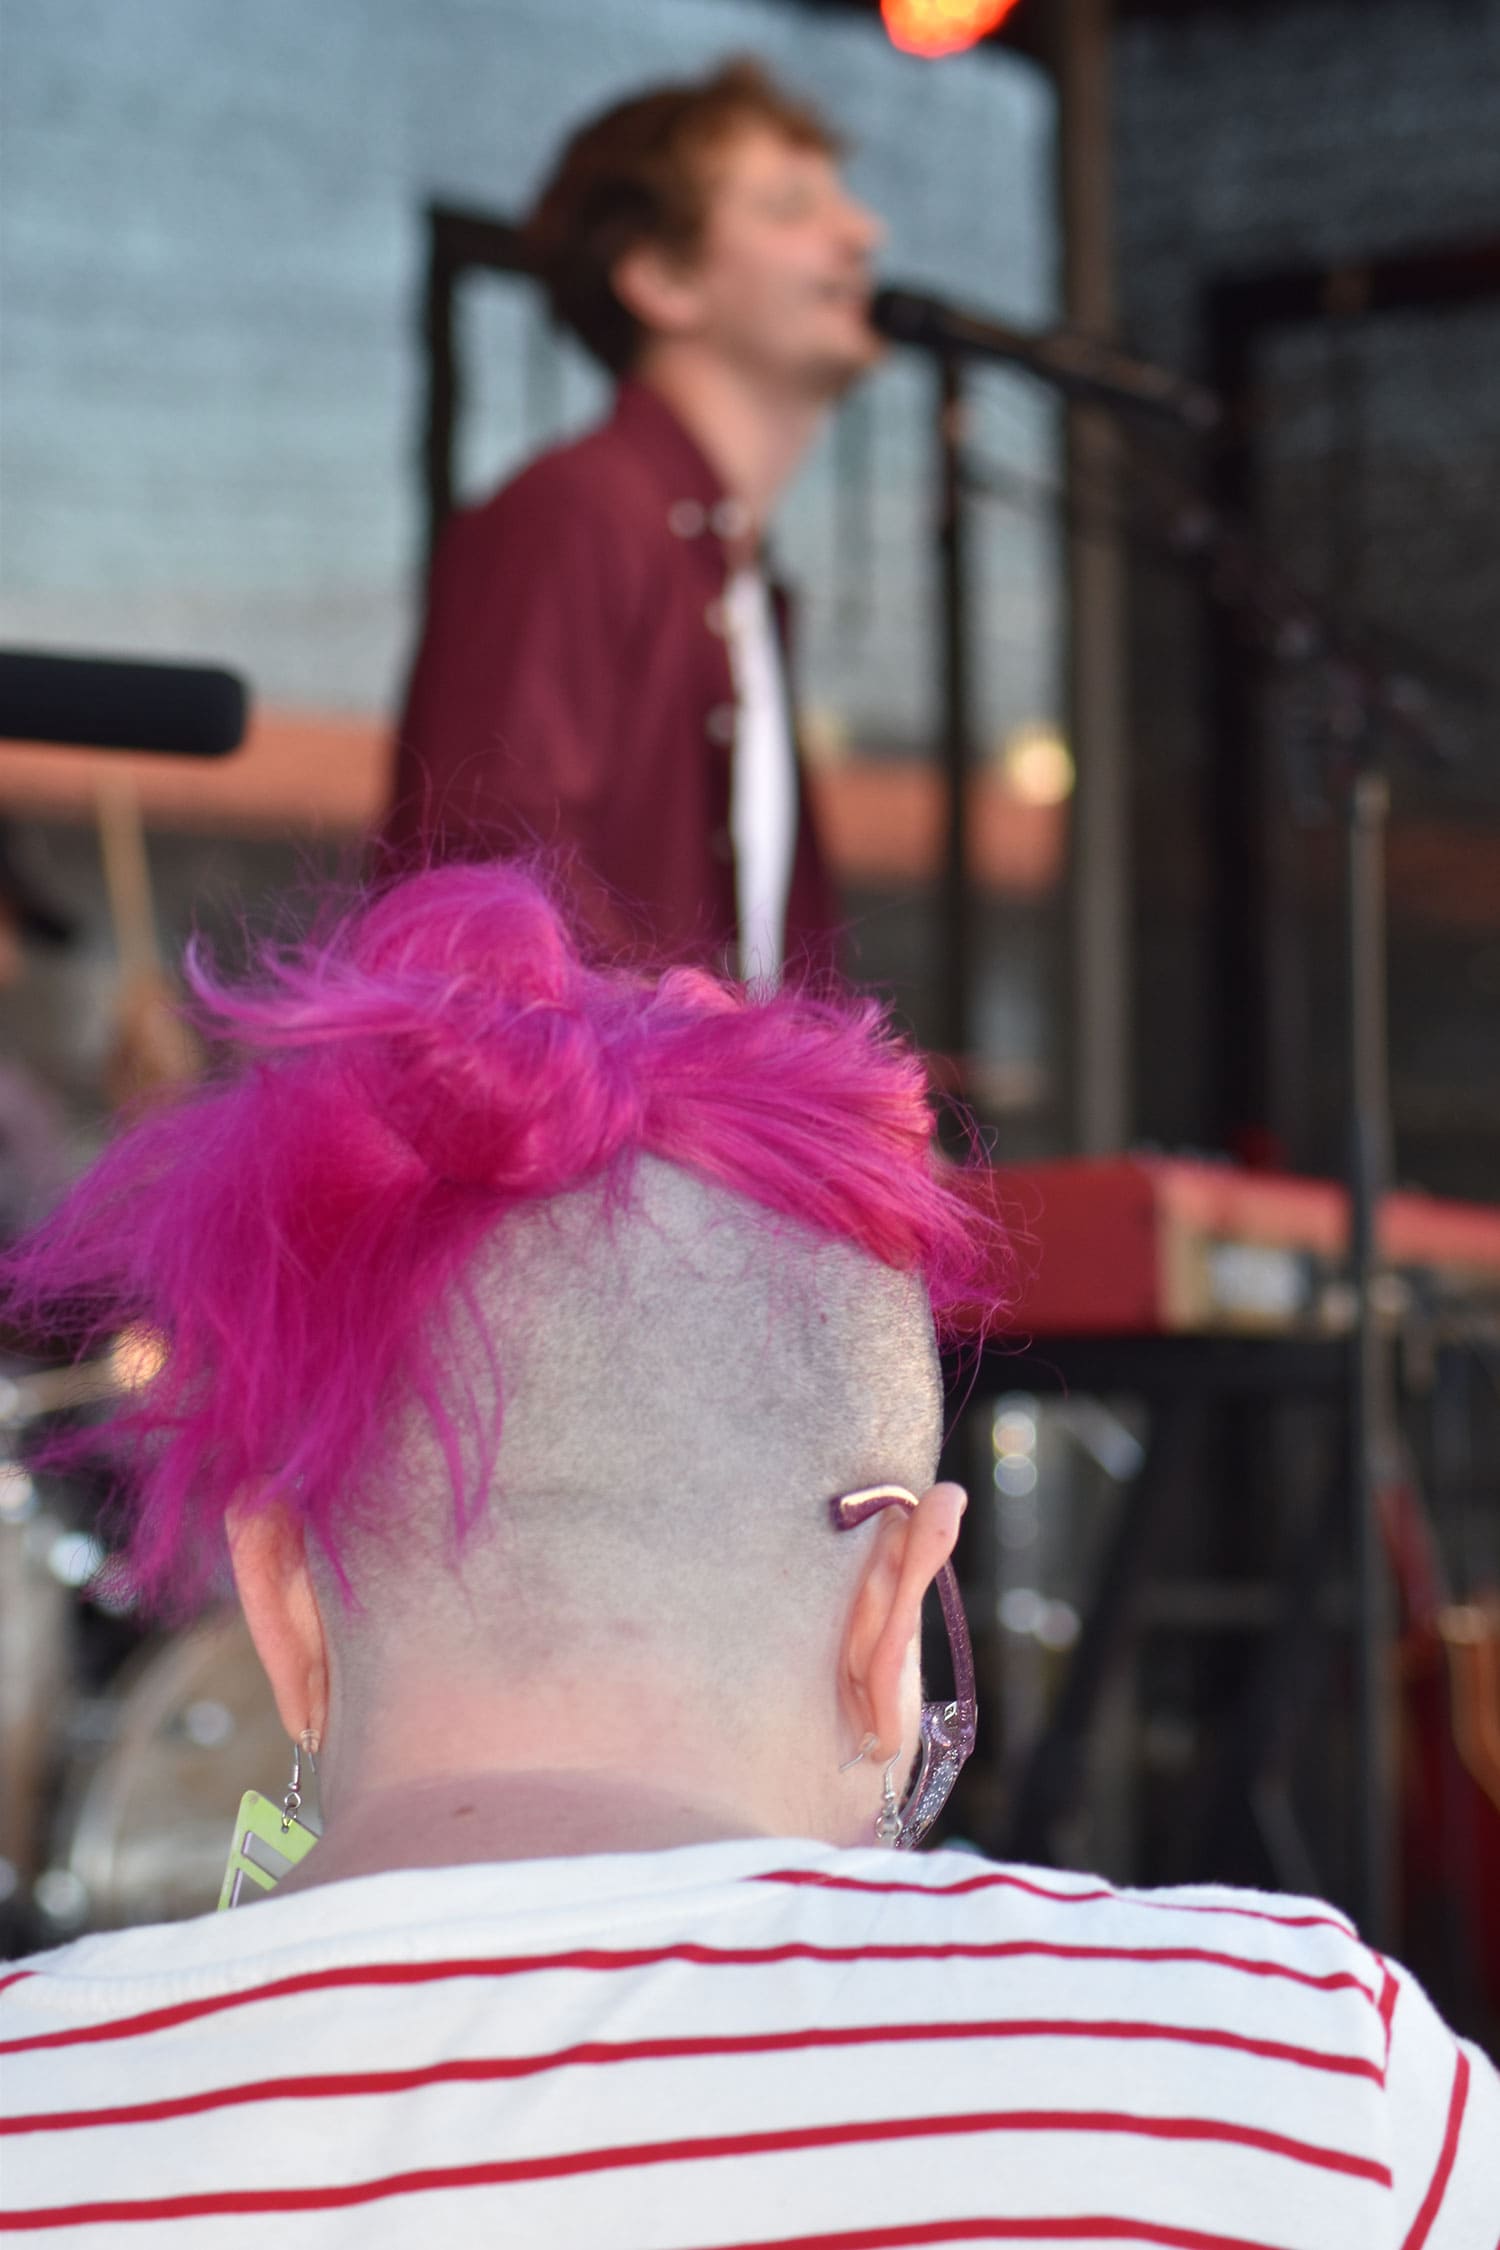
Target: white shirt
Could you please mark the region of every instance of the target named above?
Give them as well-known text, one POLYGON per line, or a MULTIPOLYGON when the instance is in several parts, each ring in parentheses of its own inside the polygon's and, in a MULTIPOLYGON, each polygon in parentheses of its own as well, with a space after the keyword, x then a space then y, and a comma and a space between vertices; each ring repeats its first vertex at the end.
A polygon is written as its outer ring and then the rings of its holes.
POLYGON ((727 646, 739 706, 732 765, 730 824, 736 863, 740 977, 773 985, 779 978, 784 956, 786 910, 796 840, 797 780, 784 677, 769 591, 760 571, 748 567, 731 574, 724 593, 727 646))
POLYGON ((760 1839, 659 1853, 393 1873, 332 1884, 219 1916, 93 1937, 0 1971, 0 2226, 78 2250, 249 2250, 267 2242, 367 2250, 657 2250, 1003 2242, 1189 2244, 1197 2250, 1493 2250, 1500 2227, 1500 2080, 1446 2030, 1413 1980, 1370 1953, 1327 1906, 1221 1889, 1129 1894, 1076 1874, 1007 1869, 954 1852, 913 1857, 760 1839))

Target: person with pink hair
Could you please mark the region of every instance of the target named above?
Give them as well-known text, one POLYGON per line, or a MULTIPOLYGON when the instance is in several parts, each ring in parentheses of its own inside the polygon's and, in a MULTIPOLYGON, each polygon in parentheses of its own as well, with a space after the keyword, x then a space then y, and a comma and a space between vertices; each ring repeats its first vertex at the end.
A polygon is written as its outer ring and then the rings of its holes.
POLYGON ((868 999, 727 986, 692 968, 650 978, 586 961, 539 883, 514 866, 458 866, 414 876, 232 984, 196 961, 190 978, 221 1062, 206 1084, 133 1125, 5 1269, 8 1315, 70 1326, 83 1352, 133 1326, 155 1336, 161 1363, 115 1419, 122 1566, 143 1602, 178 1611, 233 1581, 297 1757, 293 1785, 270 1825, 237 1827, 226 1900, 254 1910, 88 1937, 0 1974, 4 2231, 230 2250, 280 2222, 298 2245, 446 2243, 692 2250, 1040 2241, 1294 2250, 1492 2250, 1500 2198, 1500 2081, 1335 1911, 1320 1904, 1209 1889, 1145 1894, 948 1852, 892 1857, 927 1834, 974 1739, 973 1669, 950 1559, 965 1497, 936 1476, 942 1413, 937 1340, 997 1312, 1010 1264, 963 1172, 938 1157, 925 1072, 868 999), (953 1697, 923 1703, 921 1610, 935 1585, 952 1644, 953 1697), (324 1823, 316 1838, 300 1795, 315 1761, 324 1823))

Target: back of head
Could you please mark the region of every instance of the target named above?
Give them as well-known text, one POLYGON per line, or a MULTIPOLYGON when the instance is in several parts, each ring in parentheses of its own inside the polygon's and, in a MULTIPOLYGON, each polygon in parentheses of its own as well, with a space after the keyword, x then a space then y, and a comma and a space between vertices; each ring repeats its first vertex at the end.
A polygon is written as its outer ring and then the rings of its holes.
POLYGON ((554 314, 613 375, 628 372, 643 342, 639 324, 616 295, 610 276, 626 253, 648 242, 676 256, 690 257, 701 235, 715 150, 746 127, 768 128, 790 142, 831 155, 839 153, 839 138, 810 105, 785 92, 758 63, 745 60, 727 63, 701 80, 664 85, 630 98, 587 122, 571 137, 538 199, 524 231, 531 265, 548 292, 554 314))
POLYGON ((376 1471, 365 1528, 341 1552, 360 1610, 353 1630, 338 1632, 346 1693, 372 1706, 380 1680, 428 1667, 431 1649, 499 1691, 538 1683, 600 1658, 616 1677, 669 1660, 675 1678, 730 1710, 785 1696, 829 1635, 854 1553, 830 1537, 826 1501, 834 1494, 893 1480, 919 1492, 933 1480, 941 1432, 941 1393, 928 1298, 919 1276, 894 1272, 852 1245, 811 1231, 654 1157, 638 1158, 627 1187, 599 1181, 506 1218, 465 1274, 466 1312, 451 1326, 451 1367, 462 1369, 482 1429, 498 1404, 500 1433, 483 1520, 460 1547, 453 1534, 447 1464, 431 1420, 414 1413, 376 1471))
POLYGON ((1004 1261, 959 1177, 936 1157, 925 1074, 870 1001, 835 996, 751 995, 690 970, 649 979, 585 962, 543 889, 522 870, 491 865, 442 869, 408 880, 229 985, 193 963, 200 1015, 222 1058, 210 1084, 131 1128, 7 1267, 9 1315, 70 1320, 82 1351, 138 1323, 166 1347, 159 1373, 126 1401, 117 1426, 131 1470, 121 1501, 129 1571, 148 1602, 182 1606, 221 1582, 227 1510, 283 1506, 377 1643, 421 1614, 446 1636, 479 1629, 516 1664, 539 1664, 562 1630, 608 1631, 647 1582, 661 1630, 708 1657, 752 1578, 789 1633, 819 1571, 818 1503, 851 1484, 896 1477, 919 1488, 932 1469, 938 1425, 933 1323, 992 1304, 1004 1261))

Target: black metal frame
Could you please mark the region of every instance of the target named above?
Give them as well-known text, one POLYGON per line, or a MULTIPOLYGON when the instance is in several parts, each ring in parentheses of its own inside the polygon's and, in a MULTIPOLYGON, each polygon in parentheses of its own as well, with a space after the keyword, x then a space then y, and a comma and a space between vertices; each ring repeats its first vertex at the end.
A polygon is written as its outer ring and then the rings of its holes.
POLYGON ((463 396, 463 376, 458 353, 456 313, 460 283, 473 272, 533 278, 520 229, 507 219, 437 202, 427 205, 428 250, 421 311, 421 354, 426 376, 421 445, 422 488, 425 506, 425 552, 429 564, 443 523, 455 505, 455 440, 463 396))
MULTIPOLYGON (((1046 1725, 1027 1749, 997 1833, 981 1840, 1002 1858, 1040 1865, 1067 1863, 1065 1833, 1087 1786, 1090 1743, 1105 1700, 1141 1642, 1148 1589, 1191 1507, 1209 1504, 1202 1485, 1214 1438, 1240 1414, 1295 1402, 1325 1408, 1351 1433, 1348 1337, 1206 1335, 1096 1336, 1038 1339, 1023 1356, 1003 1344, 986 1350, 977 1369, 953 1366, 952 1395, 973 1404, 1019 1388, 1045 1395, 1134 1396, 1149 1406, 1152 1431, 1145 1464, 1122 1497, 1083 1608, 1082 1625, 1046 1725)), ((1325 1705, 1328 1671, 1340 1641, 1356 1650, 1360 1640, 1360 1574, 1352 1547, 1347 1477, 1337 1468, 1313 1488, 1312 1504, 1278 1574, 1276 1615, 1242 1673, 1224 1728, 1171 1824, 1173 1847, 1184 1867, 1204 1869, 1203 1842, 1248 1815, 1261 1861, 1215 1872, 1335 1897, 1364 1925, 1372 1912, 1389 1917, 1391 1904, 1368 1881, 1366 1837, 1357 1836, 1346 1876, 1320 1859, 1292 1810, 1291 1772, 1313 1711, 1325 1705)), ((1362 1773, 1361 1680, 1348 1677, 1349 1783, 1359 1811, 1392 1821, 1377 1847, 1389 1858, 1395 1850, 1393 1807, 1369 1802, 1362 1773)), ((1475 2019, 1472 1932, 1449 1931, 1450 1963, 1436 1965, 1452 1982, 1439 1997, 1453 2020, 1475 2019)), ((1470 1341, 1450 1317, 1438 1343, 1419 1312, 1411 1331, 1413 1364, 1438 1368, 1470 1341)), ((1474 1333, 1491 1335, 1492 1315, 1474 1333)), ((1418 1394, 1405 1394, 1408 1416, 1418 1394)))
MULTIPOLYGON (((1225 604, 1206 597, 1203 608, 1204 668, 1209 700, 1205 718, 1212 747, 1209 816, 1214 877, 1209 904, 1216 1009, 1210 1031, 1214 1054, 1215 1115, 1209 1122, 1213 1145, 1236 1146, 1247 1136, 1264 1140, 1270 1119, 1275 986, 1269 939, 1276 906, 1270 812, 1277 790, 1257 712, 1257 688, 1266 659, 1225 604)), ((1393 310, 1469 303, 1500 295, 1499 237, 1350 261, 1342 268, 1310 265, 1227 279, 1208 285, 1200 304, 1205 376, 1225 406, 1225 437, 1213 457, 1211 501, 1224 518, 1246 524, 1256 520, 1258 495, 1256 363, 1268 333, 1328 318, 1332 307, 1357 295, 1358 317, 1393 310)))

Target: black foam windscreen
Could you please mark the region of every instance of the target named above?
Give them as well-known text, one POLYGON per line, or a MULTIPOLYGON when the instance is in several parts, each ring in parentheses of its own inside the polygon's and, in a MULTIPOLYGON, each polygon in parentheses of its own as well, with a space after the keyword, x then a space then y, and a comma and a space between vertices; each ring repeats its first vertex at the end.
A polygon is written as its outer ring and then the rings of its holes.
POLYGON ((250 702, 244 680, 220 667, 32 651, 0 650, 0 739, 109 750, 140 751, 195 758, 217 758, 234 751, 244 739, 250 702))

